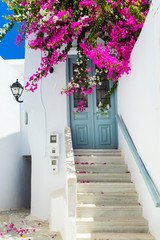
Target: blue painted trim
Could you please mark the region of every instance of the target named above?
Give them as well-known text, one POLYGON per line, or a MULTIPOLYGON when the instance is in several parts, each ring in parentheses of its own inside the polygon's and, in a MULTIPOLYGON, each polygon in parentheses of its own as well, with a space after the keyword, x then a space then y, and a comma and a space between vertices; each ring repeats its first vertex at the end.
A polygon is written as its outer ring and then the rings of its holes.
MULTIPOLYGON (((118 113, 118 97, 117 90, 118 86, 115 90, 115 94, 114 92, 115 96, 114 94, 115 100, 115 119, 118 113)), ((118 123, 116 120, 116 127, 115 125, 116 129, 116 143, 118 149, 118 137, 119 139, 118 130, 118 123)))
MULTIPOLYGON (((70 72, 70 63, 71 59, 76 59, 77 57, 77 55, 68 55, 68 57, 66 63, 66 84, 68 84, 70 80, 69 78, 70 72)), ((70 111, 70 99, 71 98, 67 97, 67 118, 68 126, 71 127, 70 114, 71 114, 70 111)))
MULTIPOLYGON (((67 121, 69 128, 70 126, 70 104, 68 96, 67 98, 67 121)), ((67 58, 66 65, 66 84, 68 84, 69 80, 69 58, 67 58)))
POLYGON ((121 117, 118 115, 116 115, 116 119, 119 125, 131 151, 134 157, 141 174, 142 174, 144 180, 149 191, 153 201, 156 207, 160 207, 160 197, 156 188, 153 182, 150 177, 148 172, 142 160, 139 155, 135 146, 127 129, 123 121, 122 117, 121 117))

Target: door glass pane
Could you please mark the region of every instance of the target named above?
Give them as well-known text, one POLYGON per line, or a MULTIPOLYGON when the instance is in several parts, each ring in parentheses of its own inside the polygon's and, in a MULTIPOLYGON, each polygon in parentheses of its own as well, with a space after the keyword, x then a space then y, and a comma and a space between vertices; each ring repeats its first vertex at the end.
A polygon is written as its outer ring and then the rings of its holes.
POLYGON ((77 108, 78 107, 78 103, 83 100, 85 101, 87 102, 83 104, 85 105, 83 106, 88 107, 88 100, 86 101, 87 100, 83 98, 85 97, 82 97, 81 91, 79 88, 78 91, 74 93, 74 107, 77 108))
MULTIPOLYGON (((82 101, 83 100, 87 102, 85 103, 84 104, 85 108, 88 107, 88 99, 87 101, 83 98, 85 97, 82 97, 81 91, 80 87, 77 92, 74 93, 74 108, 77 108, 78 107, 78 103, 82 101)), ((73 77, 75 74, 75 70, 76 66, 77 65, 73 64, 73 77)))
MULTIPOLYGON (((103 80, 101 81, 101 85, 97 84, 96 87, 96 99, 97 103, 96 103, 98 107, 101 103, 104 104, 107 94, 109 90, 109 81, 105 79, 107 79, 107 77, 105 73, 103 80)), ((109 106, 111 106, 110 103, 110 98, 108 102, 109 106)))

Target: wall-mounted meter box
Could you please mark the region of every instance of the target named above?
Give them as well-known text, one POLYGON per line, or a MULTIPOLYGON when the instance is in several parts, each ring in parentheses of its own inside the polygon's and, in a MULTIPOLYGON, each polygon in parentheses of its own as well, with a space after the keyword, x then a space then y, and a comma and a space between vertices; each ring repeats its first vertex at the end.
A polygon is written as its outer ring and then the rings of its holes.
POLYGON ((58 172, 58 158, 56 157, 51 156, 50 159, 51 162, 51 166, 52 172, 56 172, 54 173, 58 172))
POLYGON ((50 156, 59 156, 59 134, 50 134, 50 156))
POLYGON ((59 152, 59 134, 58 134, 52 133, 54 134, 50 134, 49 143, 49 152, 50 164, 52 172, 54 173, 58 172, 58 168, 59 152))

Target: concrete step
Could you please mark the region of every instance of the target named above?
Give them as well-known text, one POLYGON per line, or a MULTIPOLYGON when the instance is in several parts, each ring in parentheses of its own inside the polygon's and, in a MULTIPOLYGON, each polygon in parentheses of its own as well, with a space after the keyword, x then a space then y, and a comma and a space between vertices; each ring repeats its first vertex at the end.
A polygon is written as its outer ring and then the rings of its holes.
POLYGON ((94 155, 99 156, 99 155, 114 156, 120 156, 121 154, 121 150, 117 149, 74 149, 74 155, 86 155, 86 156, 90 155, 94 155))
POLYGON ((103 232, 119 232, 127 233, 125 232, 143 233, 147 233, 148 231, 148 223, 144 218, 140 217, 108 217, 110 218, 102 217, 95 217, 93 218, 77 218, 76 222, 77 226, 77 233, 84 233, 103 232))
POLYGON ((109 193, 110 194, 114 192, 124 193, 131 192, 135 192, 135 185, 132 183, 118 183, 100 182, 91 182, 89 183, 77 183, 77 192, 80 193, 92 193, 94 192, 99 193, 99 197, 105 193, 109 193))
POLYGON ((78 175, 77 173, 77 178, 78 182, 83 181, 87 181, 96 182, 100 181, 101 182, 131 182, 131 174, 129 173, 79 173, 78 175))
POLYGON ((101 194, 101 195, 98 193, 77 193, 77 202, 85 204, 85 203, 102 204, 102 203, 106 205, 117 204, 117 205, 134 204, 138 204, 138 200, 137 193, 133 193, 133 192, 131 193, 111 193, 101 194))
POLYGON ((90 165, 91 163, 93 164, 97 163, 116 164, 122 164, 126 163, 124 161, 124 157, 122 156, 100 156, 90 155, 88 156, 74 156, 75 162, 76 163, 87 163, 87 161, 90 165))
POLYGON ((76 166, 76 169, 77 173, 87 172, 88 174, 88 172, 93 173, 124 173, 128 172, 128 169, 126 164, 119 164, 121 165, 115 164, 92 164, 94 165, 88 164, 79 164, 74 166, 76 166))
POLYGON ((77 171, 77 223, 76 221, 77 229, 77 233, 76 240, 156 240, 152 235, 148 233, 148 223, 142 216, 142 208, 140 204, 138 204, 137 195, 134 184, 131 181, 131 176, 128 170, 120 149, 115 149, 105 150, 101 149, 97 150, 91 149, 74 149, 76 171, 77 171))
POLYGON ((151 234, 147 233, 108 233, 104 232, 98 233, 98 232, 96 233, 78 233, 76 239, 77 240, 155 240, 155 239, 151 234))
POLYGON ((124 205, 112 206, 103 205, 87 204, 77 204, 77 218, 82 217, 126 217, 131 216, 138 217, 142 216, 142 207, 139 205, 124 205))

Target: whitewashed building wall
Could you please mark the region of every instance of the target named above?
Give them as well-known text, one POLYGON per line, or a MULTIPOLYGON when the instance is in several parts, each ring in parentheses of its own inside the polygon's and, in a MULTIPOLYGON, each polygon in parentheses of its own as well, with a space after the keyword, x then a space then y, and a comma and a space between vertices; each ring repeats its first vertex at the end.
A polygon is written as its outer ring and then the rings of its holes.
MULTIPOLYGON (((151 8, 139 38, 133 50, 131 58, 131 66, 132 70, 128 76, 124 76, 119 80, 118 95, 118 113, 122 117, 140 156, 142 159, 149 173, 159 192, 160 192, 160 176, 159 172, 160 168, 160 66, 160 1, 153 1, 151 8)), ((150 231, 155 235, 156 239, 160 239, 160 230, 158 226, 160 221, 160 208, 155 207, 147 188, 128 147, 120 129, 118 130, 119 137, 119 148, 121 148, 126 158, 126 160, 129 165, 129 169, 132 174, 133 180, 136 184, 136 189, 138 192, 140 201, 143 205, 144 215, 149 221, 150 231)))
MULTIPOLYGON (((24 105, 23 114, 28 111, 28 135, 29 147, 23 150, 32 156, 32 171, 31 209, 31 215, 47 219, 50 217, 50 208, 51 210, 50 202, 51 200, 50 195, 57 190, 65 187, 66 172, 65 157, 64 129, 67 125, 67 101, 66 96, 61 96, 61 90, 64 86, 66 82, 66 63, 61 63, 54 67, 54 73, 44 78, 39 82, 38 89, 34 93, 30 92, 25 92, 24 96, 24 105), (51 168, 49 151, 50 145, 49 141, 51 133, 58 133, 60 138, 59 148, 60 146, 60 153, 57 173, 53 173, 51 168)), ((25 81, 28 81, 29 77, 36 71, 39 66, 41 58, 41 52, 27 49, 26 54, 25 77, 25 81)), ((56 206, 60 207, 61 210, 61 206, 56 206)))
POLYGON ((28 193, 26 183, 27 185, 27 175, 26 168, 27 162, 22 158, 21 149, 21 143, 20 120, 20 105, 15 100, 12 94, 10 89, 10 85, 18 79, 20 78, 19 72, 14 69, 10 64, 5 61, 0 57, 0 111, 0 211, 8 209, 27 207, 29 203, 27 197, 28 193))

